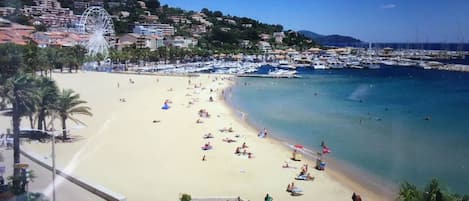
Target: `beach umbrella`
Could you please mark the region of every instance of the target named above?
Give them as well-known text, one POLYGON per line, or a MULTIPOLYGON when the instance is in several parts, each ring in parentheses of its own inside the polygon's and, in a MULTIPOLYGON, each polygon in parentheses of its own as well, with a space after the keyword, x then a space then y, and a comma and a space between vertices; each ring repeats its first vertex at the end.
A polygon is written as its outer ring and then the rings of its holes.
POLYGON ((322 150, 323 154, 329 154, 331 152, 330 148, 329 148, 326 146, 323 147, 323 152, 322 150))
POLYGON ((297 149, 303 149, 304 147, 304 146, 300 144, 297 144, 293 146, 297 149))

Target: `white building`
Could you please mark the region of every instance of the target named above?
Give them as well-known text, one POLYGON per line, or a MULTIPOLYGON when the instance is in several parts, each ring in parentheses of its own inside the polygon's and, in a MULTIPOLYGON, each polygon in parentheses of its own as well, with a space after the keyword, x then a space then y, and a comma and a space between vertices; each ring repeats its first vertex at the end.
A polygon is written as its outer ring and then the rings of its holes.
POLYGON ((118 49, 121 49, 126 46, 133 44, 138 48, 148 48, 153 51, 160 47, 164 46, 162 38, 157 36, 142 35, 133 33, 129 33, 131 34, 126 34, 120 37, 117 46, 118 49))
POLYGON ((175 32, 175 31, 174 27, 168 24, 141 24, 136 26, 142 26, 149 29, 154 29, 161 30, 163 36, 173 36, 175 32))
POLYGON ((285 36, 284 32, 274 32, 273 35, 274 40, 275 38, 275 42, 280 44, 282 43, 284 38, 285 38, 285 36))
POLYGON ((138 25, 134 27, 133 32, 133 33, 141 35, 152 36, 164 37, 163 36, 163 31, 159 29, 149 28, 151 27, 146 27, 139 25, 138 25))
POLYGON ((271 51, 272 51, 272 47, 271 46, 268 42, 264 41, 259 41, 258 46, 258 47, 262 52, 267 53, 271 51))
POLYGON ((192 47, 197 45, 198 42, 199 41, 193 38, 185 38, 181 36, 177 36, 171 41, 171 45, 175 47, 182 48, 187 48, 192 47))

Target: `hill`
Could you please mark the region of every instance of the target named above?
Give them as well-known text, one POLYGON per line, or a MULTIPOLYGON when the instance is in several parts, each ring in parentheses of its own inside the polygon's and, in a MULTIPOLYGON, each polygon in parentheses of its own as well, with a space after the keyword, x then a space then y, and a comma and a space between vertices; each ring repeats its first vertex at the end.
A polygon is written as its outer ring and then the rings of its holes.
POLYGON ((305 30, 300 30, 302 31, 298 31, 298 33, 302 34, 302 35, 315 41, 322 45, 331 46, 336 46, 334 45, 340 46, 353 44, 362 43, 362 41, 358 39, 348 36, 344 36, 335 34, 331 35, 325 35, 317 34, 317 33, 305 30))

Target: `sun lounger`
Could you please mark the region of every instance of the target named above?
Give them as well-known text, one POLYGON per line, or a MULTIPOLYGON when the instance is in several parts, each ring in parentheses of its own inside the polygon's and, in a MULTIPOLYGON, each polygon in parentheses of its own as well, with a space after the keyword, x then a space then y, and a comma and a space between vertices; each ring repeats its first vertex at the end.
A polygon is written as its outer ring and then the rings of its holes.
POLYGON ((295 178, 297 180, 308 180, 307 176, 305 175, 300 175, 295 178))
POLYGON ((300 196, 304 194, 301 192, 303 192, 302 189, 298 188, 299 187, 294 187, 291 192, 291 195, 294 196, 300 196))

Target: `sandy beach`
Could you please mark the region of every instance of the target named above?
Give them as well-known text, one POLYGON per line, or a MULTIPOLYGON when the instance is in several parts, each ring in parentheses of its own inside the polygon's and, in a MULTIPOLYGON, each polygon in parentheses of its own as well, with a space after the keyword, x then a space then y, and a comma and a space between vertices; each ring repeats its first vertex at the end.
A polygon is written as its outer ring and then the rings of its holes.
MULTIPOLYGON (((223 100, 222 91, 235 82, 227 80, 228 76, 214 75, 202 75, 195 77, 161 76, 80 72, 76 74, 53 74, 53 79, 57 81, 59 88, 73 88, 92 109, 93 117, 81 116, 77 117, 86 123, 86 127, 74 129, 71 134, 76 140, 72 142, 57 143, 56 148, 58 168, 101 185, 126 196, 129 201, 168 200, 176 200, 183 192, 195 197, 238 197, 249 200, 262 200, 267 192, 276 200, 312 200, 331 201, 350 200, 353 192, 359 193, 364 200, 391 200, 362 186, 340 172, 329 169, 322 171, 314 170, 314 161, 304 160, 297 162, 290 160, 291 151, 279 141, 257 137, 258 131, 238 118, 235 113, 223 100), (309 172, 315 177, 314 181, 298 181, 294 179, 304 164, 308 164, 309 172), (288 184, 293 182, 304 191, 302 196, 291 196, 286 190, 288 184), (248 145, 247 152, 253 152, 252 157, 234 155, 236 147, 240 147, 244 142, 248 145), (210 118, 199 117, 198 111, 205 108, 210 118), (200 148, 209 141, 213 149, 205 151, 200 148), (166 99, 170 100, 169 109, 165 110, 161 108, 166 99), (228 137, 237 141, 229 144, 221 140, 228 137), (235 132, 221 132, 220 129, 231 127, 235 132), (202 137, 209 132, 215 137, 208 140, 202 137), (282 168, 286 161, 295 168, 282 168), (199 118, 204 123, 195 123, 199 118), (211 96, 215 101, 208 101, 211 96), (206 159, 202 161, 204 154, 206 159)), ((38 153, 47 158, 50 154, 50 144, 32 143, 23 143, 24 148, 38 153)), ((10 121, 5 117, 0 117, 0 124, 2 128, 9 126, 10 121)), ((26 128, 30 123, 23 119, 22 124, 26 128)), ((74 124, 70 122, 68 126, 73 128, 74 124)), ((55 127, 59 128, 60 124, 56 123, 55 127)))

